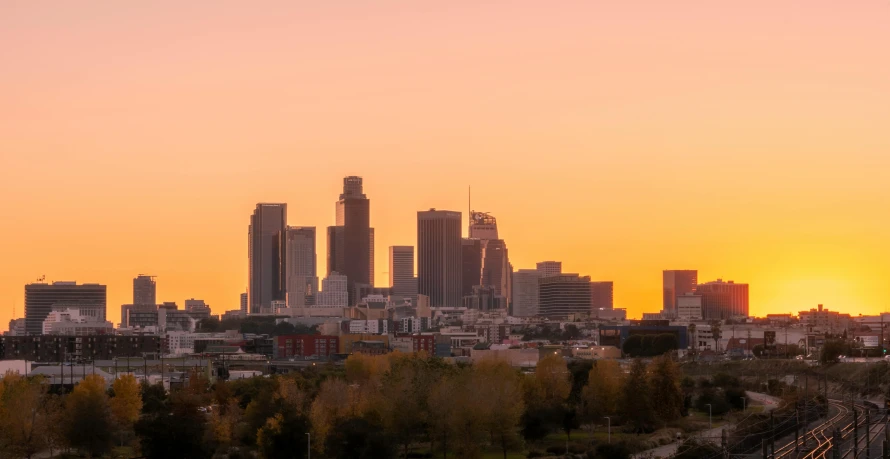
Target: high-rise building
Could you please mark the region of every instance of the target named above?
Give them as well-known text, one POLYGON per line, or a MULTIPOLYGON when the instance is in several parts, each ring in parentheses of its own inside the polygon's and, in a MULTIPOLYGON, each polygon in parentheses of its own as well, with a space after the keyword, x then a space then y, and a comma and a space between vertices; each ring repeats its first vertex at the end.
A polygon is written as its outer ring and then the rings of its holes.
POLYGON ((105 321, 106 313, 107 289, 105 285, 95 284, 76 284, 76 282, 55 282, 51 284, 41 283, 33 283, 25 286, 25 327, 28 334, 38 335, 42 333, 43 323, 55 305, 64 305, 68 307, 74 307, 80 305, 101 311, 101 320, 105 321))
MULTIPOLYGON (((373 262, 374 254, 373 241, 374 237, 373 230, 370 226, 370 201, 363 192, 363 182, 361 177, 353 176, 344 177, 343 191, 336 205, 336 226, 328 227, 328 263, 327 270, 328 274, 335 271, 346 276, 348 284, 348 291, 352 292, 352 286, 358 284, 374 285, 374 275, 373 262)), ((350 298, 350 304, 356 302, 356 298, 350 298)))
POLYGON ((139 274, 133 281, 133 304, 157 304, 156 299, 156 279, 154 276, 139 274))
POLYGON ((562 263, 558 261, 545 261, 543 262, 538 262, 536 265, 536 270, 540 273, 541 277, 551 277, 560 275, 562 272, 562 263))
POLYGON ((393 296, 397 297, 396 301, 409 298, 413 301, 417 294, 417 280, 414 274, 414 246, 390 246, 390 263, 389 267, 390 283, 393 292, 393 296))
POLYGON ((322 280, 322 286, 321 291, 317 293, 315 307, 333 307, 344 308, 348 306, 348 295, 347 284, 348 282, 346 277, 336 272, 332 272, 327 277, 322 280))
POLYGON ((533 269, 521 269, 514 272, 512 278, 512 315, 516 317, 531 317, 537 315, 539 306, 538 299, 539 288, 538 281, 541 276, 540 271, 533 269))
POLYGON ((739 317, 747 317, 749 312, 749 284, 740 284, 732 281, 724 282, 721 278, 716 281, 696 285, 695 293, 701 296, 702 315, 704 319, 718 319, 722 320, 739 317))
POLYGON ((248 312, 248 295, 246 292, 240 294, 240 310, 242 315, 246 315, 248 312))
POLYGON ((316 227, 292 227, 288 226, 286 232, 286 268, 287 290, 287 306, 291 308, 299 308, 312 304, 318 289, 316 245, 316 227))
POLYGON ((592 313, 591 300, 591 284, 589 276, 582 277, 577 274, 562 274, 555 276, 539 278, 539 316, 551 318, 564 318, 571 314, 588 314, 592 313))
POLYGON ((676 315, 677 309, 677 297, 689 293, 695 292, 697 281, 697 270, 665 270, 663 273, 663 312, 670 313, 676 315))
POLYGON ((275 204, 259 203, 252 215, 249 230, 249 272, 248 293, 249 313, 257 313, 271 310, 272 301, 284 301, 286 297, 285 263, 286 257, 286 247, 284 239, 286 230, 287 212, 287 204, 279 203, 275 204))
POLYGON ((418 293, 430 297, 430 306, 436 307, 441 306, 460 307, 462 303, 462 267, 461 212, 431 209, 427 211, 419 211, 417 225, 418 293))
MULTIPOLYGON (((505 241, 499 238, 496 218, 487 212, 470 211, 469 238, 481 240, 481 262, 480 285, 493 287, 497 295, 501 295, 507 298, 509 304, 512 293, 511 281, 512 269, 509 260, 505 241)), ((465 292, 469 290, 464 287, 465 292)))
POLYGON ((613 309, 614 294, 612 281, 593 281, 591 284, 591 308, 595 310, 598 309, 613 309))
POLYGON ((466 296, 473 295, 473 287, 482 285, 482 258, 483 252, 481 239, 465 238, 462 241, 462 295, 466 296))

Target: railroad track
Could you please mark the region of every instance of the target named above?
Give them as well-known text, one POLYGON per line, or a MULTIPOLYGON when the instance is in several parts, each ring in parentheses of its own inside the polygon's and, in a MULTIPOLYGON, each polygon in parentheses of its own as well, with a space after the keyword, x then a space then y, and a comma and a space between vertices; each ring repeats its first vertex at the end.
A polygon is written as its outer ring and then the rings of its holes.
MULTIPOLYGON (((828 426, 820 429, 817 434, 821 438, 817 446, 803 457, 805 459, 827 459, 834 448, 832 432, 828 426)), ((867 423, 864 415, 859 417, 854 427, 854 421, 850 421, 840 429, 840 440, 842 441, 848 438, 852 435, 855 428, 859 428, 867 423)), ((875 425, 869 427, 871 435, 870 439, 875 439, 883 428, 886 415, 882 415, 875 421, 875 425)), ((842 458, 846 458, 855 456, 854 451, 860 449, 859 445, 865 441, 867 435, 862 435, 858 440, 856 445, 841 456, 842 458)), ((863 412, 870 409, 864 405, 858 404, 853 407, 858 411, 863 412)), ((845 416, 849 416, 851 410, 847 409, 845 416)), ((833 405, 838 401, 832 401, 833 405)))
POLYGON ((816 441, 817 445, 814 451, 825 445, 826 441, 830 443, 830 436, 832 427, 850 414, 850 410, 842 401, 836 400, 829 400, 828 403, 838 409, 838 414, 820 424, 808 431, 796 441, 792 441, 777 449, 774 453, 774 459, 780 459, 790 457, 799 450, 799 447, 805 446, 811 439, 816 441))

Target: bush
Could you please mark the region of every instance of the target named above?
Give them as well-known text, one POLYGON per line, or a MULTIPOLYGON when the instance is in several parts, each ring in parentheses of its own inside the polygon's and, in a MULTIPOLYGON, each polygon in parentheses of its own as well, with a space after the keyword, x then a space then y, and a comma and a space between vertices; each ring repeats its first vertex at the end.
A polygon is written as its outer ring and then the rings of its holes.
POLYGON ((743 410, 746 406, 746 394, 744 390, 740 388, 736 387, 732 387, 724 390, 725 399, 730 405, 732 409, 739 410, 743 410))

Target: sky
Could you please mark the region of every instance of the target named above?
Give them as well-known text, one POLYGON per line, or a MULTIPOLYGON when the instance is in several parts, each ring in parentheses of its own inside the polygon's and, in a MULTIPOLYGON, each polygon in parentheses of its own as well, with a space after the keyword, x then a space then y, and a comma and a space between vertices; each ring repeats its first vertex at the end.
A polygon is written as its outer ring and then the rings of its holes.
MULTIPOLYGON (((665 269, 699 269, 699 281, 722 279, 750 283, 751 313, 796 312, 820 305, 852 314, 881 312, 890 304, 890 28, 890 2, 783 1, 713 2, 699 1, 510 1, 444 2, 363 1, 339 2, 267 1, 54 2, 13 0, 0 3, 0 327, 23 314, 24 285, 39 278, 108 284, 108 319, 118 322, 120 305, 132 301, 132 278, 141 273, 158 276, 158 301, 203 298, 217 314, 235 308, 247 283, 247 224, 256 202, 288 202, 289 225, 332 226, 343 176, 363 175, 376 229, 376 284, 388 284, 388 245, 416 245, 416 211, 435 207, 466 212, 468 186, 472 186, 473 208, 495 214, 516 270, 543 260, 562 260, 564 270, 615 282, 615 304, 633 316, 661 310, 661 272, 665 269)), ((319 271, 325 271, 325 238, 318 238, 319 271)))

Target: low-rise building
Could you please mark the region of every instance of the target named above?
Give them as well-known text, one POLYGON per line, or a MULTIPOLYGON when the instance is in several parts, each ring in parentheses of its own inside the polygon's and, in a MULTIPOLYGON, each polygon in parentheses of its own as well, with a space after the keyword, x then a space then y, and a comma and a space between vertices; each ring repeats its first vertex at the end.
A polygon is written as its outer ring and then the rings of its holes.
POLYGON ((619 348, 612 346, 594 346, 592 347, 572 348, 571 353, 572 357, 580 359, 617 359, 621 358, 622 354, 621 350, 619 348))
POLYGON ((283 335, 275 338, 276 346, 275 358, 307 358, 311 357, 328 358, 338 353, 339 347, 339 337, 327 335, 283 335))

